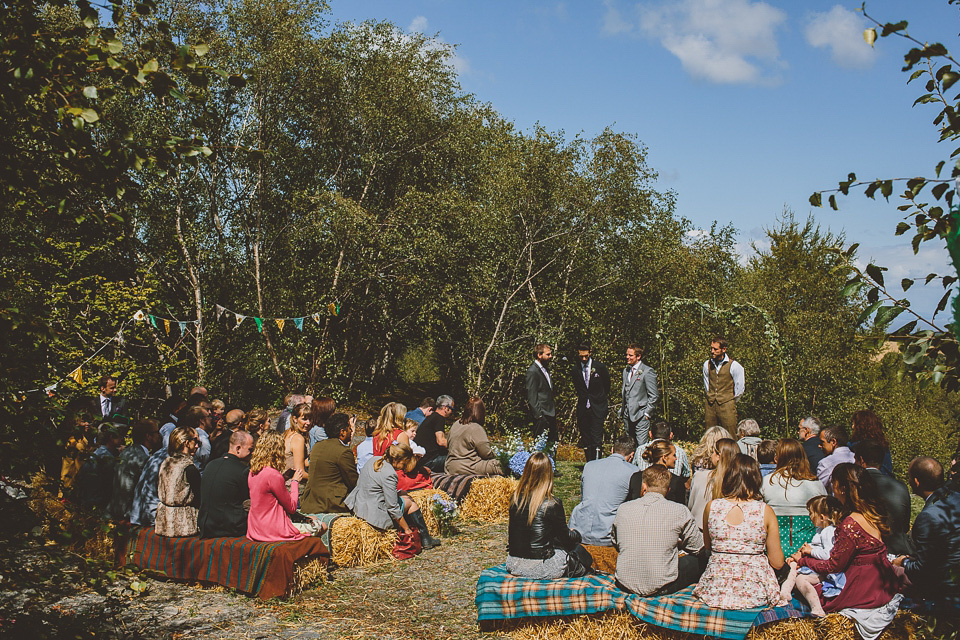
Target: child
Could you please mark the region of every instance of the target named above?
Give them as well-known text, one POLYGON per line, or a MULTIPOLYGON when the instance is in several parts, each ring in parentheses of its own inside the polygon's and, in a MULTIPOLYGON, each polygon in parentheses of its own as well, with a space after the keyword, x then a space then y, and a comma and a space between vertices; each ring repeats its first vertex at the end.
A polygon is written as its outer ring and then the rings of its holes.
POLYGON ((363 422, 364 427, 365 439, 356 446, 355 451, 356 456, 358 473, 362 470, 363 466, 373 457, 373 434, 376 427, 376 420, 372 419, 366 421, 358 421, 357 426, 359 427, 361 422, 363 422))
POLYGON ((775 454, 777 442, 769 439, 761 442, 757 447, 757 459, 760 465, 761 474, 764 478, 776 470, 775 458, 775 454))
POLYGON ((795 585, 810 606, 812 615, 822 618, 826 615, 822 607, 819 596, 814 585, 822 583, 822 592, 824 597, 833 597, 839 594, 845 583, 844 573, 831 573, 822 577, 806 567, 797 568, 796 562, 803 555, 808 555, 818 559, 824 560, 829 558, 834 543, 835 525, 840 517, 841 504, 833 496, 821 496, 812 497, 807 503, 808 512, 811 520, 818 530, 811 542, 803 545, 796 553, 788 558, 791 569, 787 578, 781 587, 781 594, 785 600, 789 600, 791 592, 795 585))
POLYGON ((421 466, 422 456, 426 451, 414 442, 419 424, 408 418, 405 422, 405 430, 398 435, 394 444, 407 444, 413 451, 416 464, 415 469, 409 472, 402 469, 397 469, 398 482, 397 489, 402 492, 426 488, 432 488, 431 471, 421 466))

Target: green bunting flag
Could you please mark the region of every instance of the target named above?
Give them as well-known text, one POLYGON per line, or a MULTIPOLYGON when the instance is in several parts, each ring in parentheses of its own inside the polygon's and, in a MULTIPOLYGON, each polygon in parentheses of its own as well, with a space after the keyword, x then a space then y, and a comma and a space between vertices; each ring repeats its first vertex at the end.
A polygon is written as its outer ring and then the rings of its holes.
POLYGON ((303 328, 304 320, 304 318, 300 317, 302 318, 294 318, 293 321, 295 326, 298 330, 302 332, 303 328))
POLYGON ((255 322, 257 326, 259 332, 262 333, 263 331, 263 321, 262 319, 258 317, 254 317, 255 322))

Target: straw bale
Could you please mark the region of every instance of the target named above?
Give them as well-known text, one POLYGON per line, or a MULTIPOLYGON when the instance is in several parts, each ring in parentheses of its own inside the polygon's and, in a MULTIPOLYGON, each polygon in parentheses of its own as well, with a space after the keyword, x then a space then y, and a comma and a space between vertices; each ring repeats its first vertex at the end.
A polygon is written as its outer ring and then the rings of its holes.
POLYGON ((433 496, 438 495, 444 500, 449 501, 453 499, 444 491, 430 488, 431 489, 422 489, 409 492, 409 496, 419 507, 431 536, 436 537, 440 537, 440 526, 433 512, 433 496))
POLYGON ((583 449, 577 446, 568 443, 557 445, 555 457, 556 461, 562 461, 585 462, 585 453, 583 449))
POLYGON ((511 497, 518 483, 516 479, 499 476, 475 480, 460 507, 460 513, 463 518, 489 522, 501 522, 508 519, 511 497))
POLYGON ((331 533, 331 555, 332 561, 341 567, 366 567, 382 561, 392 559, 391 553, 396 540, 396 532, 392 530, 386 531, 379 531, 360 518, 352 517, 340 517, 333 521, 331 533))
POLYGON ((291 595, 297 595, 302 592, 311 588, 316 585, 325 584, 328 578, 329 564, 326 558, 320 557, 312 557, 303 562, 299 562, 295 565, 294 572, 293 583, 291 589, 291 595))

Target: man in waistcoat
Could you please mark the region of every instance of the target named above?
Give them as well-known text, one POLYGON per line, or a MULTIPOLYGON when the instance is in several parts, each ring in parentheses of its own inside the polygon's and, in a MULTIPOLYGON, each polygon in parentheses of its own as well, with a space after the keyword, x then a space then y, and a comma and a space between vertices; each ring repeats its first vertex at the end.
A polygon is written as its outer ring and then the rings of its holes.
POLYGON ((705 427, 722 426, 731 433, 735 433, 738 421, 736 403, 744 390, 744 371, 742 366, 727 355, 727 340, 717 337, 712 340, 710 348, 711 357, 703 364, 703 382, 706 395, 705 400, 705 427))

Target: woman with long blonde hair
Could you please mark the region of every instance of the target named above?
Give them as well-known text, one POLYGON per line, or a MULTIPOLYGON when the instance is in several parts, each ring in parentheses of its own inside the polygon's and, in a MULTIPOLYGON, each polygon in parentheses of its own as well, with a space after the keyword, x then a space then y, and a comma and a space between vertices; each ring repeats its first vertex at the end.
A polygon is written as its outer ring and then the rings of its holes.
POLYGON ((691 455, 690 460, 694 474, 698 470, 704 469, 711 470, 715 468, 713 457, 717 441, 721 439, 733 439, 733 436, 724 428, 720 426, 714 426, 707 429, 691 455))
POLYGON ((542 452, 536 452, 528 459, 519 482, 511 498, 509 521, 507 569, 513 575, 542 579, 583 576, 589 569, 593 560, 580 544, 582 535, 568 527, 562 502, 553 496, 553 468, 551 459, 542 452))
POLYGON ((405 432, 406 428, 406 406, 396 402, 390 402, 383 406, 379 415, 373 437, 373 448, 374 456, 383 456, 392 444, 397 443, 410 446, 410 441, 405 432))
POLYGON ((289 428, 283 433, 285 462, 284 468, 285 472, 294 471, 300 471, 304 481, 308 480, 309 454, 307 447, 307 437, 312 424, 312 405, 308 403, 301 403, 294 407, 289 417, 289 428))

